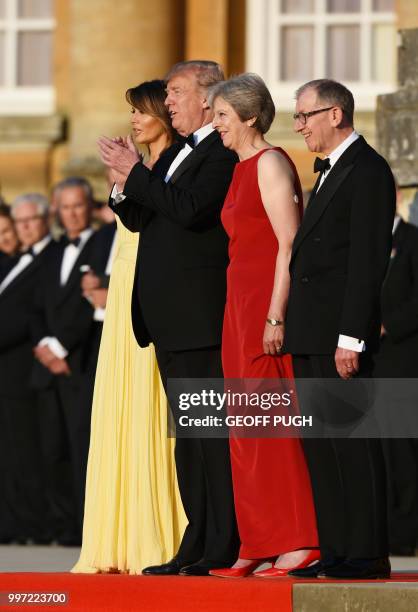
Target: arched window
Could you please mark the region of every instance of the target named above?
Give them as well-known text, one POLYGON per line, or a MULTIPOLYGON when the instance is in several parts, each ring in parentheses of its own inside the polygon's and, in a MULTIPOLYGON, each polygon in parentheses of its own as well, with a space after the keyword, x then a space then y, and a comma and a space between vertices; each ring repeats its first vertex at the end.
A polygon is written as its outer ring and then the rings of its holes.
POLYGON ((54 109, 54 91, 52 85, 52 34, 54 26, 53 11, 53 0, 0 0, 0 114, 25 115, 50 114, 54 109))

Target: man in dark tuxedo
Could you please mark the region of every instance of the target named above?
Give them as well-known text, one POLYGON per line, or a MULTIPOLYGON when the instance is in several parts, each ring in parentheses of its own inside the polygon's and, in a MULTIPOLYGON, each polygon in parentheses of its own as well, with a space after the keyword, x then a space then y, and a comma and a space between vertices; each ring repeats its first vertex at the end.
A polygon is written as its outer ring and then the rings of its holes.
MULTIPOLYGON (((382 313, 381 344, 375 360, 374 374, 375 378, 418 378, 418 228, 411 224, 405 222, 397 215, 394 223, 391 259, 382 292, 382 313)), ((397 555, 414 555, 418 534, 418 444, 416 438, 388 438, 383 440, 383 448, 387 469, 388 484, 389 540, 391 553, 397 555)))
MULTIPOLYGON (((140 346, 146 346, 152 341, 155 345, 160 370, 165 389, 169 378, 222 378, 220 346, 226 287, 227 238, 220 221, 220 213, 237 158, 223 146, 219 136, 211 127, 212 114, 207 101, 207 88, 224 78, 218 63, 206 61, 177 63, 167 76, 167 106, 175 129, 187 140, 174 145, 164 154, 151 172, 139 161, 136 154, 107 139, 101 139, 100 145, 103 161, 114 170, 119 193, 114 198, 114 209, 126 226, 133 231, 141 231, 133 298, 133 324, 136 337, 140 346)), ((183 504, 189 522, 176 557, 166 564, 145 568, 144 574, 208 575, 210 569, 231 564, 239 552, 233 499, 228 439, 187 439, 177 438, 175 453, 178 479, 183 504)), ((171 409, 176 414, 176 406, 172 400, 171 409)))
POLYGON ((36 395, 29 385, 30 374, 33 366, 33 356, 30 329, 30 318, 34 293, 38 285, 41 271, 54 248, 48 229, 48 201, 41 194, 27 194, 16 199, 11 208, 11 213, 22 248, 20 255, 14 258, 0 284, 0 434, 1 474, 0 541, 16 539, 22 542, 30 540, 40 543, 49 541, 45 521, 46 500, 43 483, 38 424, 36 413, 36 395))
MULTIPOLYGON (((393 176, 385 160, 377 154, 353 128, 354 101, 351 92, 341 84, 326 79, 308 82, 298 90, 296 97, 295 130, 304 137, 309 150, 328 155, 324 160, 317 158, 314 171, 320 171, 303 220, 294 241, 290 265, 291 279, 285 334, 285 350, 294 356, 295 378, 348 379, 354 376, 370 377, 373 353, 378 349, 380 329, 380 294, 389 259, 395 204, 395 190, 393 176)), ((380 439, 324 438, 320 439, 305 438, 304 446, 314 494, 322 561, 311 567, 290 572, 298 577, 378 578, 390 575, 387 542, 385 471, 380 439)), ((321 418, 327 423, 344 416, 345 401, 325 402, 320 406, 321 418)), ((312 405, 301 400, 301 411, 311 412, 312 405)))
POLYGON ((86 359, 85 348, 92 324, 94 310, 89 301, 83 297, 81 289, 82 266, 89 264, 94 241, 93 229, 89 226, 91 211, 91 188, 84 179, 70 178, 59 184, 57 193, 58 209, 61 222, 66 231, 43 269, 36 298, 36 306, 32 318, 32 335, 36 360, 32 376, 33 385, 39 390, 39 410, 41 422, 41 436, 51 514, 51 523, 54 535, 62 544, 78 544, 81 534, 81 501, 83 497, 85 475, 82 468, 86 465, 85 450, 79 434, 82 406, 79 399, 83 368, 86 359))

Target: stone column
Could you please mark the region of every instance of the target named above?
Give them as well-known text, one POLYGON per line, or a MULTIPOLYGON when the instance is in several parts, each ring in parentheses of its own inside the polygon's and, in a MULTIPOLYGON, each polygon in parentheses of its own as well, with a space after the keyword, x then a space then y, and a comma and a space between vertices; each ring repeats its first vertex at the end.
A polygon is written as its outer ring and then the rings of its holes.
POLYGON ((401 212, 405 219, 409 218, 418 225, 418 200, 417 196, 418 176, 418 28, 399 30, 398 70, 399 88, 395 93, 384 95, 378 97, 376 117, 377 125, 378 149, 388 161, 401 188, 403 188, 401 212))
POLYGON ((93 180, 103 176, 103 170, 96 151, 96 140, 102 133, 110 136, 129 133, 129 108, 125 100, 126 89, 148 79, 162 78, 172 64, 182 58, 182 0, 126 0, 116 3, 111 0, 71 0, 69 18, 70 49, 69 94, 67 101, 69 120, 69 159, 63 170, 65 174, 82 174, 93 180))
POLYGON ((204 59, 216 61, 222 65, 225 71, 227 70, 228 56, 228 45, 227 41, 228 31, 228 0, 211 0, 211 2, 207 2, 200 0, 186 0, 186 22, 185 45, 185 57, 187 60, 198 59, 204 59))
POLYGON ((414 0, 396 0, 397 23, 399 30, 398 63, 398 73, 399 89, 395 93, 379 96, 377 102, 376 122, 377 126, 377 141, 378 149, 390 164, 398 183, 402 190, 402 198, 400 208, 400 212, 404 218, 418 225, 418 68, 418 3, 414 0))

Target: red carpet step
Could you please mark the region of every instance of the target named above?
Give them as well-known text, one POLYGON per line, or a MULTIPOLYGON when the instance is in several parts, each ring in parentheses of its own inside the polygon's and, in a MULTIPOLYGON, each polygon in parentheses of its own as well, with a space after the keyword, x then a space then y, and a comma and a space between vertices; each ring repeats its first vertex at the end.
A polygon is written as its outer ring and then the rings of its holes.
MULTIPOLYGON (((97 610, 105 612, 123 611, 162 612, 292 612, 292 588, 294 584, 342 584, 335 581, 296 581, 287 578, 270 580, 253 578, 241 579, 229 579, 178 577, 151 577, 116 575, 86 575, 63 573, 0 573, 1 612, 40 610, 52 610, 66 612, 93 612, 97 610), (60 605, 19 604, 13 605, 5 605, 5 593, 67 593, 68 603, 60 605)), ((367 584, 377 586, 383 583, 418 582, 418 573, 395 573, 390 581, 374 581, 367 584)))
POLYGON ((68 593, 69 603, 65 605, 51 605, 0 606, 1 611, 11 612, 15 610, 54 610, 58 612, 92 612, 98 610, 102 612, 126 611, 155 612, 254 612, 259 610, 265 612, 292 612, 292 582, 288 580, 281 581, 275 580, 267 582, 260 579, 227 580, 212 578, 174 577, 151 577, 116 575, 86 575, 63 573, 50 574, 32 573, 18 573, 14 574, 0 574, 0 592, 26 592, 68 593))

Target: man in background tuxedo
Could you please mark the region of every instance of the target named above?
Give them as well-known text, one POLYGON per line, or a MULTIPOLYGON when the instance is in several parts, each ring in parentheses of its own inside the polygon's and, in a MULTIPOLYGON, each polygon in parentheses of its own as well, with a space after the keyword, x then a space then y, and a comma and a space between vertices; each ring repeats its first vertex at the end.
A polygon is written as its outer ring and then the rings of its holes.
MULTIPOLYGON (((151 173, 138 159, 138 155, 107 139, 100 139, 102 159, 114 171, 119 192, 115 197, 114 209, 128 229, 141 232, 133 299, 133 324, 136 337, 141 347, 154 342, 162 379, 166 389, 168 378, 222 378, 220 345, 226 288, 227 238, 220 221, 220 213, 237 159, 236 155, 224 148, 218 134, 211 128, 212 114, 207 101, 207 88, 224 78, 218 63, 206 61, 177 63, 168 74, 166 103, 174 128, 187 140, 173 145, 160 159, 151 173)), ((189 522, 176 557, 166 564, 145 568, 144 574, 208 575, 210 569, 232 564, 239 553, 233 499, 228 439, 187 439, 177 438, 175 454, 178 480, 183 503, 189 522)), ((172 400, 171 409, 176 414, 176 405, 172 400)))
POLYGON ((92 197, 90 185, 84 179, 70 178, 59 184, 56 192, 60 219, 66 233, 61 239, 42 271, 42 276, 36 298, 36 306, 32 319, 32 332, 36 361, 32 377, 33 384, 39 391, 39 408, 41 423, 41 436, 51 514, 51 522, 54 534, 61 543, 70 545, 79 543, 81 534, 81 501, 83 497, 85 475, 82 470, 87 461, 83 455, 86 451, 80 441, 79 429, 81 420, 80 411, 85 407, 80 404, 79 398, 85 354, 85 345, 91 329, 94 310, 89 301, 83 297, 81 289, 82 265, 88 265, 95 238, 90 223, 92 197))
MULTIPOLYGON (((414 225, 404 222, 398 214, 394 221, 392 250, 389 268, 383 285, 382 296, 382 313, 381 344, 375 361, 374 374, 375 378, 409 378, 418 379, 418 230, 414 225)), ((397 555, 414 555, 418 534, 418 444, 416 438, 389 438, 383 440, 383 448, 387 469, 388 484, 389 540, 391 553, 397 555)), ((398 201, 401 196, 398 189, 398 201)))
POLYGON ((48 201, 41 194, 27 194, 16 199, 11 208, 11 215, 14 221, 18 237, 23 249, 19 256, 14 258, 14 263, 0 283, 0 435, 1 471, 0 542, 15 539, 23 542, 29 539, 39 543, 48 542, 47 527, 45 520, 46 500, 44 493, 35 393, 29 386, 30 375, 33 365, 33 356, 30 329, 30 319, 34 292, 38 286, 41 272, 53 250, 53 245, 48 227, 48 201))
MULTIPOLYGON (((373 355, 378 348, 380 329, 380 294, 389 259, 395 203, 395 190, 393 176, 385 160, 377 154, 353 128, 354 101, 351 92, 341 84, 324 79, 306 83, 296 94, 295 130, 303 136, 309 150, 328 155, 324 160, 317 158, 314 170, 320 172, 301 225, 294 241, 290 266, 291 280, 285 334, 285 350, 293 354, 295 378, 349 379, 354 376, 370 377, 373 355)), ((390 575, 387 542, 385 471, 380 439, 305 438, 304 446, 314 494, 322 561, 308 568, 292 571, 292 575, 301 577, 364 578, 383 578, 390 575)), ((342 400, 320 404, 320 416, 327 424, 344 416, 345 404, 342 400)), ((301 410, 309 412, 312 404, 301 399, 301 410)))

